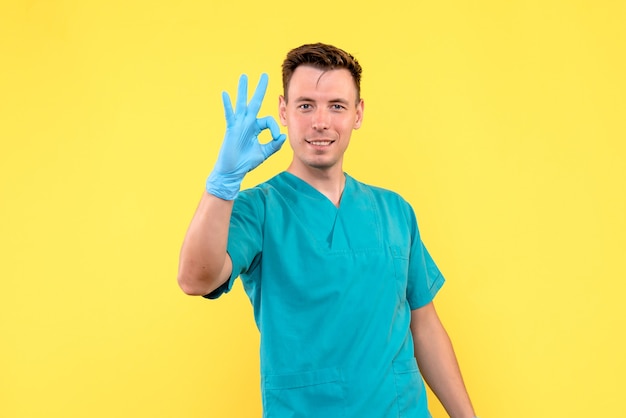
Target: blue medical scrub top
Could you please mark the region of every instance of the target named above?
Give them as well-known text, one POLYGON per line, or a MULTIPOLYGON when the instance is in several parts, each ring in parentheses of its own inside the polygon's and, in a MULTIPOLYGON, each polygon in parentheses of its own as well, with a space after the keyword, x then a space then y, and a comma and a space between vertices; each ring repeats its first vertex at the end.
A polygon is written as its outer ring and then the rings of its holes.
POLYGON ((412 207, 396 193, 363 184, 346 175, 346 185, 338 208, 309 184, 289 173, 284 172, 258 186, 241 192, 234 205, 229 234, 228 252, 233 262, 233 272, 229 281, 207 297, 215 298, 230 290, 235 279, 239 276, 254 308, 255 320, 261 335, 261 380, 264 417, 320 417, 327 418, 350 417, 430 417, 424 385, 415 360, 410 325, 411 310, 429 304, 445 281, 422 243, 412 207))

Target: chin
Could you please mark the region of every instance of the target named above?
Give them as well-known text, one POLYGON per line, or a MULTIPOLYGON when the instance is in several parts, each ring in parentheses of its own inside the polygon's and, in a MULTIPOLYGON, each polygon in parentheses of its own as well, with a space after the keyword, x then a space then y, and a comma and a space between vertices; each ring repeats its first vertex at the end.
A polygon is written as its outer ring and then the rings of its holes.
POLYGON ((328 170, 333 168, 337 166, 339 164, 335 161, 313 161, 308 163, 307 162, 307 166, 318 170, 328 170))

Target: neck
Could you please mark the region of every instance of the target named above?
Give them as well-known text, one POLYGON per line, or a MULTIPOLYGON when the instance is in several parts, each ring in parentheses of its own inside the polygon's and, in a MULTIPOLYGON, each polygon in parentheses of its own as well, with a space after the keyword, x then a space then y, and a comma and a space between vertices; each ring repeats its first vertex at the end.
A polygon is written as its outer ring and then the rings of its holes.
POLYGON ((345 185, 346 180, 341 166, 334 167, 327 169, 322 169, 310 167, 302 168, 297 166, 292 163, 286 171, 294 175, 307 183, 317 190, 329 199, 338 208, 345 185))

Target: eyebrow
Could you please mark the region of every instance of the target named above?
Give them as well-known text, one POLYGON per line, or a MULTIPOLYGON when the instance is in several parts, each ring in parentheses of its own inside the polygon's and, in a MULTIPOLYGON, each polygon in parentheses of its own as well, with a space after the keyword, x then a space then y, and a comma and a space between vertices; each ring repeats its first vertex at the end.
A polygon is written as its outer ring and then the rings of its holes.
MULTIPOLYGON (((317 100, 304 96, 302 96, 295 99, 294 102, 314 102, 317 100)), ((336 98, 328 101, 330 103, 338 103, 347 105, 349 102, 348 100, 341 98, 336 98)))

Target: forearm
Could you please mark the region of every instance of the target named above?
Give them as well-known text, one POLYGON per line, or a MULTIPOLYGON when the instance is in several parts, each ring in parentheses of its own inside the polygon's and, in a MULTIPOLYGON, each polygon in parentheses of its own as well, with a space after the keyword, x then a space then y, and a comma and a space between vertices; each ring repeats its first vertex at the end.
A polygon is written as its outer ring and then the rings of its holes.
POLYGON ((473 418, 475 414, 468 394, 464 384, 458 363, 449 336, 440 321, 433 306, 427 306, 422 314, 423 318, 418 321, 412 320, 411 328, 413 332, 415 348, 415 356, 424 379, 444 406, 450 417, 455 418, 473 418))
POLYGON ((232 272, 232 262, 226 251, 228 238, 228 233, 234 200, 237 196, 245 174, 256 167, 280 148, 286 139, 286 135, 280 133, 279 126, 272 117, 257 118, 268 83, 267 75, 263 74, 248 106, 246 106, 247 90, 247 76, 242 75, 239 80, 237 106, 234 110, 228 93, 222 95, 227 125, 225 136, 216 162, 206 182, 206 189, 189 227, 182 246, 179 263, 178 282, 185 293, 195 295, 205 295, 216 289, 226 281, 232 272), (265 129, 269 129, 273 140, 261 145, 257 136, 265 129))
POLYGON ((231 264, 226 251, 228 236, 228 232, 233 205, 233 201, 224 200, 205 192, 193 217, 184 239, 179 258, 178 284, 185 293, 193 295, 205 295, 220 286, 230 275, 231 264))

